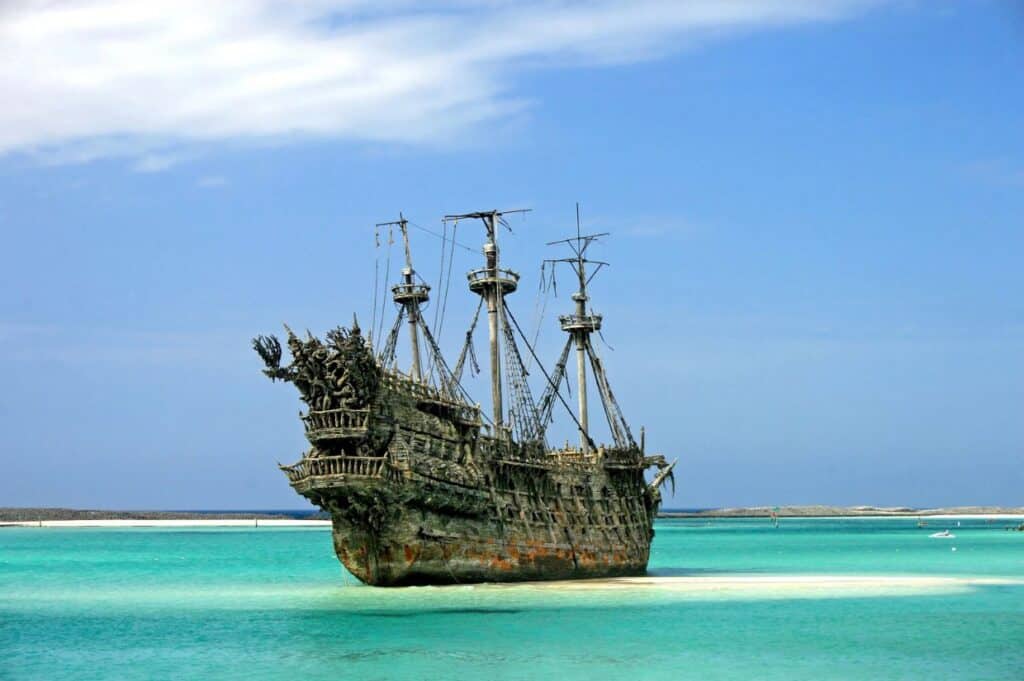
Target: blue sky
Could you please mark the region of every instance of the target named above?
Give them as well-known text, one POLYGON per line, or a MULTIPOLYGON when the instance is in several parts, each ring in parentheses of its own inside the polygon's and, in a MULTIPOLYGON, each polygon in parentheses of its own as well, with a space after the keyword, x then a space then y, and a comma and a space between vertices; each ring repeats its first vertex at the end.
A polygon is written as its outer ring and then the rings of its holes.
MULTIPOLYGON (((304 447, 294 390, 265 381, 248 339, 287 324, 318 333, 370 310, 375 256, 372 224, 404 212, 420 226, 439 231, 443 213, 502 207, 532 207, 503 239, 503 258, 524 275, 513 309, 532 326, 543 243, 574 230, 574 202, 580 201, 585 229, 613 233, 594 253, 614 264, 594 282, 595 306, 606 315, 604 354, 627 419, 647 428, 649 448, 680 459, 675 507, 797 503, 878 504, 1024 504, 1024 68, 1024 12, 1012 1, 858 1, 411 3, 319 0, 298 8, 269 0, 215 4, 81 0, 53 9, 16 1, 0 12, 0 101, 0 350, 1 504, 125 508, 288 508, 301 506, 274 464, 296 460, 304 447)), ((444 339, 452 360, 472 311, 460 274, 478 261, 458 248, 444 339)), ((553 314, 569 308, 565 276, 559 297, 549 301, 539 348, 552 363, 562 343, 553 314)), ((418 269, 431 282, 438 277, 439 241, 413 230, 418 269)), ((475 248, 481 231, 464 222, 457 238, 475 248)))

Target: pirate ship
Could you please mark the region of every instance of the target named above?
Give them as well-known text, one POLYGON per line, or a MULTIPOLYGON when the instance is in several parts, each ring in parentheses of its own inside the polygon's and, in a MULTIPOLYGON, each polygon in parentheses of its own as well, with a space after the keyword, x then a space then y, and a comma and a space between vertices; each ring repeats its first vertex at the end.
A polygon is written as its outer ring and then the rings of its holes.
POLYGON ((484 265, 468 273, 468 289, 480 299, 456 363, 450 368, 423 313, 431 289, 413 267, 406 219, 377 226, 400 231, 406 258, 401 280, 389 290, 398 311, 388 335, 379 342, 354 324, 327 332, 325 339, 298 336, 286 327, 291 362, 282 367, 282 345, 273 335, 253 340, 270 378, 292 382, 309 411, 301 416, 310 447, 296 464, 281 466, 294 490, 331 515, 334 550, 345 567, 362 582, 380 586, 583 578, 643 574, 647 567, 661 485, 672 478, 673 465, 661 455, 646 455, 643 430, 637 443, 610 388, 605 366, 591 339, 604 320, 589 307, 588 284, 605 263, 587 258, 588 247, 603 234, 581 235, 577 218, 577 237, 550 244, 569 248, 572 256, 544 261, 552 267, 569 265, 575 276, 574 310, 558 319, 568 339, 552 371, 547 372, 505 300, 518 288, 520 275, 500 264, 498 238, 506 210, 446 216, 445 223, 479 219, 485 228, 484 265), (488 319, 490 415, 472 400, 462 381, 465 366, 477 367, 472 341, 482 310, 488 319), (599 445, 591 437, 588 394, 589 365, 613 442, 599 445), (567 412, 579 434, 579 444, 550 448, 546 435, 558 405, 567 412), (540 400, 533 399, 521 346, 540 370, 544 387, 540 400), (408 326, 409 372, 398 369, 395 353, 403 326, 408 326), (575 349, 577 409, 569 407, 567 367, 575 349))

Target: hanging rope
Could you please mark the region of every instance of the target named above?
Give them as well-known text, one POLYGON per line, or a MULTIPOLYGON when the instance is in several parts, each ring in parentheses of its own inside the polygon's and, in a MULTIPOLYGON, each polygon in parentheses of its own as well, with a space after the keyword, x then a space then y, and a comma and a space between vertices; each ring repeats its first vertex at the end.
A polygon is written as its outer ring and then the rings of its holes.
POLYGON ((453 224, 451 243, 448 260, 448 267, 447 280, 442 298, 440 319, 440 323, 435 325, 435 335, 439 335, 443 329, 449 292, 451 283, 453 264, 454 248, 456 244, 456 236, 458 223, 457 219, 453 224))
POLYGON ((377 334, 378 338, 382 334, 385 315, 385 310, 387 302, 387 288, 390 275, 390 269, 392 254, 392 246, 394 242, 393 233, 393 227, 389 227, 388 252, 388 256, 385 275, 383 280, 382 289, 382 294, 381 309, 379 321, 379 329, 377 334))
POLYGON ((527 373, 516 343, 512 328, 508 321, 509 312, 506 304, 498 309, 502 319, 502 328, 506 351, 505 369, 507 384, 511 390, 512 404, 509 412, 514 428, 520 442, 533 441, 542 441, 544 432, 536 405, 526 379, 527 373))
POLYGON ((573 336, 570 335, 563 349, 550 382, 542 395, 539 407, 541 419, 545 426, 549 424, 553 418, 552 414, 555 401, 556 393, 560 388, 562 382, 565 378, 565 374, 568 357, 573 343, 573 336))
MULTIPOLYGON (((429 348, 435 357, 435 363, 442 378, 439 382, 443 391, 451 398, 460 398, 469 405, 473 404, 472 399, 462 386, 455 380, 452 372, 448 367, 438 345, 430 331, 429 326, 420 318, 419 324, 429 348)), ((493 423, 487 415, 480 411, 480 415, 489 422, 493 423)))
MULTIPOLYGON (((437 291, 440 296, 442 292, 442 284, 444 280, 444 275, 446 256, 447 234, 447 223, 443 223, 442 241, 441 250, 441 262, 438 277, 437 291)), ((438 326, 438 319, 441 306, 437 305, 435 308, 433 324, 433 328, 436 334, 438 326)), ((453 240, 454 242, 454 233, 453 240)))
POLYGON ((405 308, 403 305, 399 310, 392 328, 379 358, 381 366, 386 369, 392 364, 395 358, 398 337, 400 328, 405 316, 405 308))
MULTIPOLYGON (((413 222, 409 222, 409 225, 423 232, 431 235, 437 238, 442 238, 442 235, 434 231, 413 222)), ((455 245, 462 249, 475 255, 479 253, 479 250, 470 247, 461 243, 455 243, 455 245)))
MULTIPOLYGON (((538 342, 543 320, 545 314, 549 296, 548 295, 549 289, 546 285, 546 273, 545 275, 546 262, 542 262, 540 277, 540 283, 534 309, 534 330, 531 346, 536 347, 538 342)), ((527 365, 527 370, 532 369, 533 355, 528 358, 527 365)))
MULTIPOLYGON (((537 357, 535 350, 530 346, 526 337, 514 316, 506 308, 507 318, 510 320, 536 361, 550 386, 558 386, 546 371, 543 365, 537 357)), ((565 408, 567 412, 576 424, 578 429, 582 432, 583 428, 573 410, 567 403, 556 387, 555 394, 559 399, 565 408)), ((596 449, 596 445, 587 432, 587 437, 591 447, 596 449)))
POLYGON ((375 251, 374 274, 374 286, 373 290, 374 294, 372 312, 372 319, 369 333, 371 349, 373 348, 373 344, 377 327, 377 313, 378 299, 379 277, 379 250, 380 246, 379 233, 379 228, 375 226, 375 251))
POLYGON ((466 334, 466 338, 453 372, 453 379, 457 382, 461 382, 461 378, 463 371, 465 362, 468 356, 471 362, 471 369, 474 376, 478 374, 480 370, 473 345, 473 334, 478 321, 483 304, 483 297, 481 297, 479 302, 471 324, 466 334))
MULTIPOLYGON (((447 222, 443 223, 444 230, 442 236, 441 270, 439 276, 437 290, 439 298, 435 305, 433 328, 434 337, 440 336, 445 319, 448 295, 450 289, 454 257, 454 249, 456 244, 457 220, 454 224, 450 240, 447 234, 447 222), (449 242, 450 244, 446 259, 445 247, 449 242), (447 261, 447 277, 445 282, 445 269, 447 261)), ((435 367, 432 358, 428 361, 427 375, 432 379, 435 367)))
POLYGON ((589 355, 608 423, 617 446, 622 447, 635 447, 636 443, 620 408, 615 399, 608 381, 603 362, 588 338, 586 342, 585 349, 589 355))

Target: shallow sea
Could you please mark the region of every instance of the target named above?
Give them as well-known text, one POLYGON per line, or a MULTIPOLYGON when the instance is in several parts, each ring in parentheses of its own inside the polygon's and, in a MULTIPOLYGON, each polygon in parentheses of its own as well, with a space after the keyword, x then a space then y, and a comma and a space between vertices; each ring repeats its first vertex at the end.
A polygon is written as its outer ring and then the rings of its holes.
POLYGON ((592 584, 580 589, 543 585, 426 587, 390 590, 361 586, 336 563, 327 529, 106 529, 0 528, 0 679, 360 679, 701 679, 1024 680, 1024 533, 1005 531, 1012 521, 936 521, 919 530, 914 519, 783 520, 778 530, 765 520, 659 520, 651 561, 652 581, 636 585, 592 584), (930 539, 927 534, 951 527, 956 539, 930 539), (878 578, 836 582, 837 574, 878 578))

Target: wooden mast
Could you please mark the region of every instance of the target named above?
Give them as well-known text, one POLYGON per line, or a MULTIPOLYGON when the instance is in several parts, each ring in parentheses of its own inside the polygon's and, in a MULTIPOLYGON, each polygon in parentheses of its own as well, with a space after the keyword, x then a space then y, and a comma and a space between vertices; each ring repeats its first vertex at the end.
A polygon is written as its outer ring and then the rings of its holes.
POLYGON ((398 225, 402 234, 405 257, 405 266, 402 271, 403 281, 392 287, 393 300, 404 307, 408 318, 411 349, 411 369, 410 374, 413 380, 417 382, 422 381, 421 365, 421 358, 419 346, 419 325, 421 304, 429 299, 429 285, 416 283, 414 279, 415 272, 413 268, 408 233, 408 222, 400 212, 400 219, 392 222, 378 223, 377 227, 391 226, 398 225))
POLYGON ((568 263, 576 273, 578 280, 578 290, 571 296, 576 305, 574 314, 560 316, 561 329, 568 333, 576 349, 577 365, 578 424, 581 450, 585 454, 590 451, 589 419, 586 365, 590 334, 601 329, 602 316, 588 313, 586 304, 589 298, 586 289, 589 281, 606 262, 585 259, 585 253, 590 244, 607 233, 580 235, 579 207, 577 203, 577 237, 548 243, 548 245, 567 244, 573 251, 575 257, 545 261, 552 263, 568 263), (586 263, 597 263, 597 267, 588 279, 586 272, 586 263))
POLYGON ((497 235, 499 222, 504 214, 526 212, 527 208, 507 211, 493 210, 445 216, 444 221, 474 218, 481 219, 485 225, 487 239, 483 247, 486 267, 472 271, 467 275, 470 290, 483 298, 487 306, 489 339, 492 404, 492 417, 496 436, 504 436, 505 426, 501 373, 502 362, 500 344, 502 333, 504 296, 517 290, 519 275, 513 271, 501 268, 497 235))

